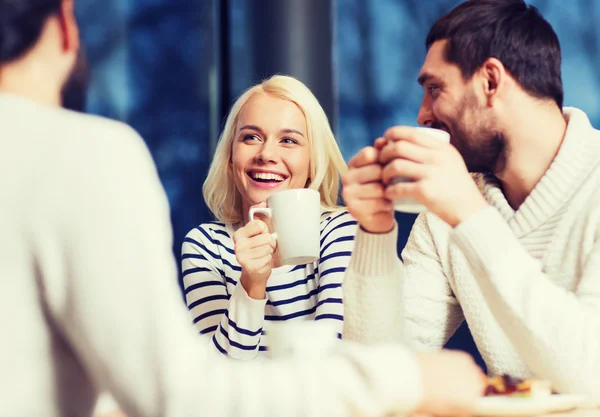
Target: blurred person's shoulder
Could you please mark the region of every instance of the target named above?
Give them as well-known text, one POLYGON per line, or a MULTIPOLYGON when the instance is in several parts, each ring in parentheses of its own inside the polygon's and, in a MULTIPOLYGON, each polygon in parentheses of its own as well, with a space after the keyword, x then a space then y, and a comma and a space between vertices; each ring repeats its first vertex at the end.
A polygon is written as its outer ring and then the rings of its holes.
POLYGON ((147 216, 152 219, 164 219, 168 214, 168 203, 154 163, 146 144, 135 130, 123 123, 105 118, 39 104, 26 98, 0 94, 0 147, 9 151, 0 153, 0 188, 7 192, 14 207, 27 207, 20 217, 27 218, 31 229, 47 230, 39 223, 51 218, 59 221, 90 216, 103 216, 107 218, 130 207, 140 207, 135 211, 138 217, 147 216))
POLYGON ((148 152, 145 142, 136 130, 125 123, 100 116, 80 113, 62 109, 55 109, 56 117, 52 118, 53 128, 57 132, 62 132, 62 139, 60 134, 54 135, 54 140, 62 141, 62 146, 83 150, 88 158, 109 155, 113 160, 122 157, 142 154, 146 156, 148 152))
POLYGON ((55 144, 64 150, 56 156, 57 161, 73 172, 81 172, 84 178, 94 181, 108 181, 112 178, 116 181, 125 181, 130 179, 136 182, 141 181, 145 182, 150 181, 158 183, 158 174, 154 161, 144 140, 134 128, 122 122, 99 116, 79 113, 60 109, 59 116, 53 121, 55 130, 64 131, 64 136, 59 139, 55 138, 61 134, 55 135, 54 141, 61 142, 55 144))
POLYGON ((138 156, 146 159, 149 155, 146 145, 138 133, 131 127, 124 123, 99 116, 81 113, 40 104, 27 98, 14 95, 1 94, 0 100, 0 138, 10 142, 16 152, 19 147, 30 151, 29 155, 35 160, 37 155, 42 156, 46 162, 68 163, 76 161, 78 156, 91 163, 108 158, 115 164, 119 159, 138 156))

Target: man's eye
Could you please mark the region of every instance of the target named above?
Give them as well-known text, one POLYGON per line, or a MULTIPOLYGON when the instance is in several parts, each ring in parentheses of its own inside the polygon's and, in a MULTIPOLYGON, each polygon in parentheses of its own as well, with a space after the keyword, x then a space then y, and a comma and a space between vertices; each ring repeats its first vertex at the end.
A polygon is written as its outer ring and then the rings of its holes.
POLYGON ((441 87, 433 85, 435 86, 428 86, 427 89, 428 93, 433 97, 437 96, 438 95, 440 91, 440 88, 441 87))

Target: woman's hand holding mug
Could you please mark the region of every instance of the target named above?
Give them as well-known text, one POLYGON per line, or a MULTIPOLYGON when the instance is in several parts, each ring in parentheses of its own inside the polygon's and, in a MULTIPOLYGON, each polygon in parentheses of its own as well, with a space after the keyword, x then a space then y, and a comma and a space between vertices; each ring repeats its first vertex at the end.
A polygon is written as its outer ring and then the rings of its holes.
MULTIPOLYGON (((276 248, 276 241, 270 232, 266 223, 257 219, 249 222, 235 232, 233 237, 234 245, 234 251, 238 262, 242 268, 242 272, 240 282, 250 297, 256 299, 264 299, 266 291, 266 284, 272 269, 272 256, 276 248)), ((266 207, 266 203, 262 203, 254 207, 266 207)))

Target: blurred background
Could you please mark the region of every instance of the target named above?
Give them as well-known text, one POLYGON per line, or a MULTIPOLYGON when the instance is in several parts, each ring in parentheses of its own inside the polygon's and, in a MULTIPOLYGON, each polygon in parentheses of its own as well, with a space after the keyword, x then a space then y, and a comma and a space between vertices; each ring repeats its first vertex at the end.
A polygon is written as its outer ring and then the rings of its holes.
MULTIPOLYGON (((427 31, 437 18, 462 1, 456 0, 76 0, 82 38, 93 73, 87 111, 123 121, 133 126, 145 139, 153 155, 171 204, 175 255, 178 259, 182 240, 190 229, 212 218, 203 201, 201 190, 221 127, 230 105, 244 89, 275 73, 283 73, 296 76, 311 88, 327 112, 346 160, 394 124, 414 124, 423 92, 415 80, 425 55, 424 41, 427 31)), ((599 84, 600 79, 600 38, 596 22, 600 20, 600 8, 596 0, 530 0, 557 30, 563 51, 563 75, 566 105, 579 107, 587 112, 596 127, 600 118, 599 84)), ((467 329, 463 326, 449 346, 474 351, 467 329)), ((415 216, 398 214, 400 228, 399 249, 403 246, 415 216)))

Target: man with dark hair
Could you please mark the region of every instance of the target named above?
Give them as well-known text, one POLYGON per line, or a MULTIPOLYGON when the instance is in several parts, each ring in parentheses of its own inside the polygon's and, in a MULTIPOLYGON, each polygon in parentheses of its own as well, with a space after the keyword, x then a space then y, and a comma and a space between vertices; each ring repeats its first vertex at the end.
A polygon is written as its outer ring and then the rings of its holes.
POLYGON ((441 347, 465 319, 491 374, 549 379, 558 392, 600 395, 600 182, 600 135, 580 109, 562 108, 561 56, 557 35, 536 9, 521 0, 471 0, 463 3, 438 20, 431 29, 426 41, 427 55, 417 80, 425 90, 418 118, 420 125, 444 130, 450 134, 450 144, 432 138, 427 130, 403 126, 393 127, 351 160, 349 173, 344 177, 344 198, 350 211, 361 224, 349 270, 344 281, 345 337, 370 342, 400 337, 403 326, 416 346, 441 347), (394 219, 394 199, 414 198, 429 210, 418 217, 399 261, 396 252, 397 226, 394 219), (395 323, 385 320, 395 302, 405 308, 406 320, 395 323), (380 299, 389 299, 392 292, 396 298, 383 308, 380 299), (399 176, 410 181, 392 181, 399 176))
MULTIPOLYGON (((483 375, 468 356, 449 352, 415 356, 399 346, 365 348, 341 342, 331 354, 316 358, 254 363, 235 362, 211 355, 208 345, 193 330, 177 286, 167 202, 148 151, 140 137, 127 125, 59 108, 70 105, 61 98, 78 84, 72 77, 79 57, 79 37, 71 0, 0 0, 0 192, 2 199, 0 206, 0 284, 3 342, 0 351, 0 411, 6 416, 89 416, 99 391, 109 391, 128 416, 301 416, 382 415, 395 412, 417 412, 450 415, 468 411, 483 388, 483 375)), ((72 107, 81 107, 81 97, 72 107)))
POLYGON ((427 51, 436 41, 447 40, 444 56, 447 61, 458 66, 465 81, 472 77, 488 58, 493 57, 499 59, 518 84, 531 95, 540 99, 552 99, 559 108, 563 108, 563 89, 561 77, 561 52, 558 38, 552 27, 540 14, 537 8, 527 5, 521 0, 502 0, 493 2, 487 1, 476 7, 470 2, 463 3, 437 21, 430 30, 426 39, 427 51), (499 34, 506 34, 510 37, 504 38, 499 34))

